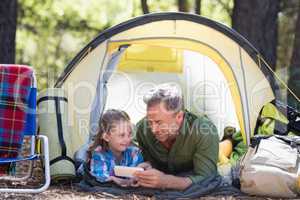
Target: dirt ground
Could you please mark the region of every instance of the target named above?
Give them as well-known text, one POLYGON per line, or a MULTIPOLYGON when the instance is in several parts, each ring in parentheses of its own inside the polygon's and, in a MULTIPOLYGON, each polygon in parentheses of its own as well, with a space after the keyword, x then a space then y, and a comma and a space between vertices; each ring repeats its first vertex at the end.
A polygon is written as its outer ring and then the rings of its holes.
MULTIPOLYGON (((120 196, 116 196, 108 194, 90 193, 80 192, 73 188, 69 186, 70 187, 62 186, 51 186, 48 190, 42 193, 38 194, 16 194, 0 193, 0 199, 4 199, 11 200, 11 199, 26 200, 77 200, 112 199, 137 200, 154 200, 155 198, 133 195, 120 196)), ((223 196, 220 196, 216 197, 204 197, 198 198, 200 200, 204 199, 211 200, 234 200, 239 199, 243 200, 250 199, 267 200, 271 200, 271 198, 253 197, 243 197, 223 196)))
POLYGON ((134 200, 141 199, 152 199, 148 197, 139 197, 134 195, 128 196, 116 196, 108 194, 101 194, 80 192, 70 186, 59 186, 55 185, 57 186, 52 186, 47 190, 44 192, 37 194, 14 194, 4 193, 0 194, 0 199, 6 199, 11 200, 9 199, 28 200, 80 200, 84 200, 103 199, 130 199, 134 200))
MULTIPOLYGON (((16 194, 0 193, 0 199, 5 199, 12 200, 10 199, 27 200, 56 200, 60 199, 65 200, 84 200, 105 199, 113 199, 136 200, 154 200, 155 198, 148 197, 144 196, 131 195, 121 196, 115 196, 110 194, 88 193, 78 191, 76 188, 72 188, 72 186, 65 186, 54 185, 56 186, 51 186, 48 190, 42 193, 38 194, 16 194)), ((221 196, 217 197, 202 197, 197 199, 220 200, 250 199, 269 200, 271 199, 269 198, 245 197, 243 197, 221 196)))
MULTIPOLYGON (((23 200, 80 200, 113 199, 136 200, 154 200, 154 197, 141 196, 137 195, 132 195, 116 196, 111 194, 105 193, 95 193, 83 192, 77 187, 72 183, 55 183, 50 186, 46 191, 38 194, 29 194, 7 193, 0 193, 0 199, 5 199, 10 200, 14 199, 23 200)), ((223 200, 250 199, 267 200, 271 200, 271 198, 256 197, 244 196, 240 197, 226 196, 218 196, 216 197, 209 196, 205 197, 198 198, 196 199, 203 200, 201 199, 216 200, 223 200)), ((6 183, 0 182, 3 185, 11 187, 18 187, 33 188, 41 182, 38 178, 33 178, 26 182, 21 183, 23 184, 6 183)))
MULTIPOLYGON (((0 199, 5 199, 9 200, 13 199, 24 200, 80 200, 113 199, 136 200, 154 200, 155 198, 145 196, 133 195, 116 196, 111 194, 105 193, 96 193, 82 192, 79 188, 75 186, 76 183, 69 182, 67 183, 55 183, 50 186, 46 191, 38 194, 30 194, 8 193, 0 193, 0 199)), ((21 188, 35 188, 41 184, 43 180, 43 176, 41 176, 42 169, 36 168, 33 173, 34 176, 27 181, 22 183, 8 182, 1 181, 0 186, 4 187, 21 188)), ((246 199, 253 199, 270 200, 270 198, 245 197, 222 196, 216 197, 203 197, 197 199, 220 200, 225 200, 246 199)))
MULTIPOLYGON (((37 194, 29 194, 7 193, 0 193, 0 200, 5 199, 12 200, 10 199, 27 200, 56 200, 60 199, 65 200, 83 200, 106 199, 113 199, 136 200, 149 200, 156 199, 149 197, 145 196, 133 195, 115 196, 111 194, 105 193, 94 193, 82 192, 79 188, 74 185, 76 183, 70 182, 58 183, 54 183, 44 192, 37 194)), ((19 183, 14 182, 0 181, 0 187, 25 188, 35 188, 43 183, 44 179, 41 166, 39 162, 37 162, 34 167, 33 174, 32 178, 31 178, 26 181, 19 183)), ((211 196, 207 197, 202 197, 197 199, 219 200, 252 199, 267 200, 271 200, 271 198, 255 197, 245 196, 241 197, 225 196, 220 196, 214 197, 211 196)), ((17 164, 16 172, 18 176, 22 176, 27 169, 28 166, 23 164, 19 166, 17 164)))

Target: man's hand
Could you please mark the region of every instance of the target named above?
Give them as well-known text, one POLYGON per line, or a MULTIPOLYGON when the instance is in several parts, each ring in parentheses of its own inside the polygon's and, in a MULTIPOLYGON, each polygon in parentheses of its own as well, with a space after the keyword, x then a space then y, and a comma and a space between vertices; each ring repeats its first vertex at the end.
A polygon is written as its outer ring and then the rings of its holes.
POLYGON ((187 177, 178 177, 171 175, 165 174, 162 172, 153 168, 148 170, 142 171, 138 171, 134 173, 134 175, 137 181, 139 186, 147 187, 149 188, 170 189, 174 189, 183 190, 190 186, 192 183, 191 179, 187 177))
POLYGON ((139 185, 144 187, 155 188, 160 188, 162 189, 167 187, 165 180, 166 176, 164 173, 159 171, 159 170, 154 169, 150 169, 148 170, 142 171, 138 171, 134 173, 134 177, 135 176, 137 180, 139 185))
POLYGON ((148 162, 142 162, 144 163, 140 163, 140 164, 136 166, 139 167, 140 167, 144 169, 145 170, 151 169, 152 167, 150 163, 148 162))

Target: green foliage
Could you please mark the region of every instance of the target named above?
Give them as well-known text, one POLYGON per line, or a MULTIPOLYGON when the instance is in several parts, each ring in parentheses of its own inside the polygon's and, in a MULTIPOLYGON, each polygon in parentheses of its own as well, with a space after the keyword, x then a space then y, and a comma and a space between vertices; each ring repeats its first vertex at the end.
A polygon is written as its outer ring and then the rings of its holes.
MULTIPOLYGON (((134 17, 142 14, 141 4, 140 0, 66 0, 62 1, 58 0, 19 0, 18 20, 16 44, 16 62, 31 65, 35 67, 37 74, 39 88, 51 87, 59 75, 60 75, 67 64, 82 48, 103 30, 134 17)), ((291 0, 287 1, 282 1, 282 11, 279 17, 279 39, 277 68, 288 66, 290 61, 292 50, 294 26, 296 18, 295 6, 292 6, 299 0, 291 0)), ((233 0, 201 0, 201 15, 225 24, 231 27, 231 16, 233 5, 233 0)), ((147 0, 150 12, 172 11, 174 12, 178 11, 177 0, 147 0)), ((194 14, 194 0, 187 0, 189 11, 194 14)))
POLYGON ((18 20, 16 44, 16 63, 28 64, 34 66, 37 74, 39 88, 51 87, 68 62, 90 41, 103 30, 113 25, 130 18, 133 10, 133 4, 131 0, 116 1, 104 0, 66 0, 62 1, 56 0, 19 0, 18 20))
POLYGON ((177 0, 147 0, 150 12, 156 12, 171 11, 175 12, 179 10, 178 9, 177 4, 176 5, 177 0))
MULTIPOLYGON (((19 0, 18 20, 16 44, 16 62, 19 63, 31 65, 35 67, 37 75, 39 88, 51 87, 62 72, 67 63, 90 41, 103 30, 128 19, 142 14, 140 0, 124 0, 120 1, 114 0, 42 0, 38 1, 34 0, 19 0)), ((202 0, 202 11, 204 16, 218 20, 230 25, 229 15, 223 5, 231 5, 232 0, 222 0, 223 4, 218 4, 218 1, 214 1, 202 0)), ((172 11, 178 11, 177 0, 148 0, 148 5, 151 12, 172 11)), ((188 2, 191 12, 193 12, 194 1, 190 0, 188 2)))
POLYGON ((233 0, 202 0, 201 11, 201 15, 214 20, 222 23, 228 26, 231 26, 231 15, 233 7, 233 0))

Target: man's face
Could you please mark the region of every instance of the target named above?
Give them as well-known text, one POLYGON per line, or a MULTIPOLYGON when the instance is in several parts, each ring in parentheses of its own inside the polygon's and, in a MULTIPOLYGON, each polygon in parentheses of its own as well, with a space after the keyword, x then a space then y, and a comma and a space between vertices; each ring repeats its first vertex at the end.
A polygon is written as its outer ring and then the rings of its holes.
POLYGON ((165 142, 169 139, 174 138, 177 134, 182 122, 183 118, 183 112, 181 111, 174 113, 176 112, 166 110, 165 106, 163 102, 151 106, 147 108, 147 119, 150 127, 156 139, 161 142, 165 142))

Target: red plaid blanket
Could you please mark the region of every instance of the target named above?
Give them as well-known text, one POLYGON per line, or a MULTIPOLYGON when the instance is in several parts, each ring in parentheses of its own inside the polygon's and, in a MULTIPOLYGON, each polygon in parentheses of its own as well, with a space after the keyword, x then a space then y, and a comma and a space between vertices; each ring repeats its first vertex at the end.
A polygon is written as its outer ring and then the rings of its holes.
MULTIPOLYGON (((26 114, 27 104, 33 79, 33 70, 27 66, 17 65, 0 65, 0 158, 10 158, 17 157, 23 142, 24 131, 26 120, 26 114)), ((0 165, 0 174, 3 173, 7 170, 7 165, 0 165)))

